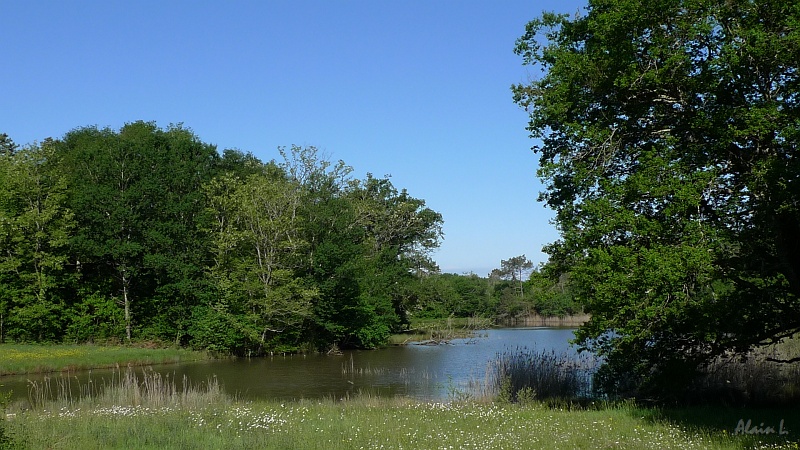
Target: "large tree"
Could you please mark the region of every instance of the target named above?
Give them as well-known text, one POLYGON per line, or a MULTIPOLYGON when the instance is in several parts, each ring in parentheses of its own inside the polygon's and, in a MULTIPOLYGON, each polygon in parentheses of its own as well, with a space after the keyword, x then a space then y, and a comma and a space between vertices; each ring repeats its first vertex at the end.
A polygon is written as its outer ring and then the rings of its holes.
POLYGON ((8 335, 18 341, 60 340, 64 321, 64 302, 58 292, 72 280, 68 268, 67 244, 75 225, 72 212, 66 206, 66 180, 57 169, 53 143, 50 139, 39 145, 29 145, 19 149, 3 135, 0 139, 0 189, 0 342, 8 335))
POLYGON ((415 277, 438 272, 438 268, 430 258, 430 253, 437 247, 443 235, 441 214, 427 207, 424 200, 412 197, 405 189, 398 191, 388 178, 376 178, 368 174, 364 180, 355 183, 350 187, 349 197, 356 212, 355 224, 365 232, 365 252, 363 256, 362 295, 382 319, 375 327, 387 335, 407 321, 407 311, 414 306, 413 302, 414 294, 408 290, 415 282, 415 277))
POLYGON ((303 253, 308 246, 301 234, 303 218, 298 214, 300 191, 298 183, 287 179, 282 171, 273 164, 266 164, 262 173, 250 175, 245 179, 229 174, 218 177, 207 184, 210 210, 215 219, 213 227, 215 264, 211 269, 211 275, 221 295, 213 306, 217 311, 234 312, 229 321, 246 338, 249 349, 259 353, 286 345, 297 344, 291 340, 287 341, 285 335, 299 332, 310 313, 311 301, 318 296, 317 288, 296 276, 295 263, 298 253, 303 253))
POLYGON ((160 129, 154 123, 134 122, 124 126, 118 131, 88 127, 73 130, 56 143, 62 171, 68 180, 69 203, 79 227, 71 241, 76 266, 83 278, 81 297, 94 302, 103 297, 107 303, 117 302, 122 306, 126 339, 131 340, 135 329, 150 329, 143 335, 180 340, 191 305, 203 291, 204 237, 199 231, 198 222, 205 205, 201 187, 212 175, 219 157, 214 146, 202 143, 191 131, 178 126, 160 129))
POLYGON ((702 365, 715 356, 767 344, 800 331, 800 163, 796 154, 800 132, 800 3, 781 0, 602 0, 590 1, 586 13, 574 16, 547 14, 531 22, 515 48, 526 64, 537 65, 544 71, 528 83, 513 86, 514 100, 531 114, 528 126, 540 157, 539 175, 547 185, 541 199, 554 209, 561 239, 547 248, 552 260, 571 272, 575 295, 586 301, 593 319, 578 332, 578 341, 608 358, 599 380, 607 390, 664 396, 679 392, 702 365))
POLYGON ((524 254, 519 256, 513 257, 506 260, 501 260, 501 268, 492 270, 489 277, 505 279, 514 283, 517 293, 520 298, 524 297, 524 291, 523 286, 525 275, 533 268, 533 264, 524 254))

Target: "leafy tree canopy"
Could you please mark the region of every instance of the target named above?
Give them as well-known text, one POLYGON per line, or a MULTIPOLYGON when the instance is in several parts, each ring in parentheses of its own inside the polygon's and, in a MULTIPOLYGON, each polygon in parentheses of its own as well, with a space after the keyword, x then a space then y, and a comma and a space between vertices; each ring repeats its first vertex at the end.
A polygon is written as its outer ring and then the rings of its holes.
POLYGON ((340 346, 370 348, 386 344, 389 335, 407 323, 406 312, 415 306, 417 288, 423 276, 439 270, 429 258, 441 239, 441 215, 382 178, 351 179, 352 169, 340 161, 333 165, 313 147, 278 149, 283 161, 262 162, 252 154, 230 149, 219 152, 180 124, 161 129, 155 123, 138 121, 126 124, 119 131, 95 127, 75 128, 62 138, 20 148, 6 134, 0 134, 0 340, 30 341, 159 340, 230 353, 249 354, 340 346))
POLYGON ((777 0, 591 0, 586 13, 575 17, 548 13, 529 23, 515 50, 526 63, 542 68, 542 74, 528 83, 512 86, 515 102, 530 112, 529 132, 540 143, 533 148, 541 156, 538 174, 547 186, 540 199, 556 211, 561 239, 547 247, 551 260, 570 272, 575 295, 587 303, 593 319, 578 332, 578 342, 608 358, 601 378, 605 390, 666 397, 680 392, 698 369, 715 356, 771 342, 800 331, 800 163, 796 155, 800 130, 800 3, 777 0))

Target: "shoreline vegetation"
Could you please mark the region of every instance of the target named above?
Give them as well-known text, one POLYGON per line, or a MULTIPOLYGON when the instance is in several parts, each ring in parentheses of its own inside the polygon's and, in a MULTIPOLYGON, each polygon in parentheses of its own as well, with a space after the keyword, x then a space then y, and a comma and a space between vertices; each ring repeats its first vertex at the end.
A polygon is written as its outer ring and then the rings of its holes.
POLYGON ((507 318, 499 319, 498 323, 503 326, 516 327, 578 327, 588 322, 591 316, 588 314, 578 314, 558 316, 547 316, 535 313, 531 314, 516 316, 507 318))
POLYGON ((209 352, 175 348, 158 348, 154 346, 78 344, 16 344, 6 343, 0 345, 0 376, 71 371, 132 366, 144 366, 162 364, 168 364, 213 359, 209 352))
MULTIPOLYGON (((154 343, 143 343, 127 345, 111 344, 28 344, 4 343, 0 346, 0 376, 13 375, 34 374, 132 366, 143 366, 215 359, 219 357, 210 352, 171 347, 162 347, 154 343)), ((495 326, 493 319, 476 317, 458 318, 451 317, 442 319, 419 319, 414 321, 407 332, 391 335, 387 345, 425 344, 430 345, 446 344, 455 339, 474 338, 477 331, 495 326)), ((578 321, 567 316, 563 318, 544 318, 545 325, 517 325, 520 326, 571 326, 578 321)), ((535 319, 542 319, 539 315, 535 319)))
POLYGON ((580 404, 567 401, 543 401, 521 396, 514 402, 503 396, 492 398, 472 396, 462 393, 445 402, 421 402, 402 397, 378 398, 363 394, 340 400, 330 399, 283 402, 266 400, 244 402, 226 395, 214 378, 198 384, 164 378, 152 371, 128 369, 102 390, 87 389, 88 395, 78 398, 64 396, 51 400, 44 399, 26 410, 13 405, 2 405, 6 413, 0 419, 0 443, 9 448, 267 448, 316 448, 339 449, 366 448, 521 448, 573 448, 692 449, 797 448, 799 436, 800 412, 796 409, 756 409, 699 407, 666 409, 639 406, 632 402, 595 402, 580 404))
POLYGON ((389 345, 419 344, 430 345, 446 344, 455 339, 465 339, 477 337, 475 331, 497 327, 579 327, 588 321, 590 317, 588 314, 580 314, 557 316, 547 316, 534 313, 507 318, 459 317, 420 319, 415 320, 410 328, 406 332, 390 335, 389 345))
MULTIPOLYGON (((748 353, 746 358, 740 358, 735 355, 719 358, 704 370, 689 390, 691 396, 683 404, 717 404, 729 406, 759 405, 774 406, 793 404, 800 401, 800 365, 779 363, 800 357, 800 336, 794 336, 765 348, 757 349, 748 353)), ((216 359, 220 356, 207 352, 176 348, 159 348, 154 344, 127 345, 65 344, 6 344, 0 344, 0 376, 76 371, 105 368, 124 368, 216 359)), ((456 339, 478 338, 479 330, 493 327, 492 319, 476 318, 451 318, 441 319, 416 319, 407 333, 392 336, 388 345, 436 345, 447 344, 456 339)), ((525 321, 515 321, 515 325, 538 326, 575 325, 582 317, 551 318, 534 317, 525 321)), ((520 375, 528 378, 544 364, 536 363, 520 375)), ((567 366, 573 363, 585 366, 585 361, 561 361, 560 365, 567 366)), ((548 360, 541 355, 532 355, 534 361, 548 360)), ((511 394, 516 400, 518 390, 526 386, 519 386, 511 394)), ((499 389, 494 389, 492 396, 500 395, 499 389)), ((511 360, 521 355, 505 355, 511 360)), ((531 359, 531 355, 522 355, 526 358, 531 359)))
POLYGON ((116 129, 87 126, 73 129, 61 137, 20 146, 0 132, 0 217, 5 218, 0 243, 9 249, 0 256, 0 343, 155 342, 240 357, 377 348, 385 345, 424 340, 433 344, 471 335, 470 326, 408 327, 409 320, 423 318, 474 317, 511 317, 532 312, 547 315, 573 314, 584 310, 572 293, 569 280, 521 255, 500 261, 500 267, 483 277, 473 273, 442 273, 431 256, 442 240, 443 216, 384 177, 356 177, 344 161, 332 162, 314 146, 279 148, 275 159, 264 161, 247 152, 230 149, 219 150, 179 124, 161 129, 155 122, 135 121, 116 129), (392 333, 406 334, 390 341, 392 333))
POLYGON ((475 317, 449 317, 445 318, 419 319, 414 320, 407 331, 391 335, 389 339, 389 345, 400 345, 413 344, 432 345, 445 344, 455 339, 471 338, 476 337, 476 331, 494 327, 494 320, 489 318, 475 317))
MULTIPOLYGON (((736 405, 653 406, 625 400, 612 401, 589 397, 581 380, 590 362, 570 361, 564 353, 525 351, 503 353, 490 363, 491 374, 467 388, 449 393, 447 402, 423 402, 404 397, 380 398, 362 392, 345 398, 289 401, 266 400, 243 401, 227 394, 218 380, 177 380, 144 367, 119 368, 117 377, 98 385, 59 387, 31 382, 31 403, 11 402, 0 386, 0 448, 320 448, 339 449, 364 448, 511 448, 554 448, 713 449, 797 448, 800 442, 800 409, 783 406, 761 408, 736 405)), ((19 359, 27 351, 27 359, 70 361, 67 367, 80 367, 90 351, 120 357, 131 349, 148 355, 163 354, 162 362, 169 362, 171 349, 83 346, 4 345, 4 350, 15 347, 17 356, 9 358, 7 350, 0 353, 0 358, 19 359)), ((429 335, 437 330, 453 335, 479 328, 481 321, 453 319, 420 321, 414 328, 429 335)), ((748 363, 765 368, 765 358, 785 357, 796 353, 800 342, 795 336, 748 363)), ((177 353, 172 358, 210 357, 202 352, 177 353)))

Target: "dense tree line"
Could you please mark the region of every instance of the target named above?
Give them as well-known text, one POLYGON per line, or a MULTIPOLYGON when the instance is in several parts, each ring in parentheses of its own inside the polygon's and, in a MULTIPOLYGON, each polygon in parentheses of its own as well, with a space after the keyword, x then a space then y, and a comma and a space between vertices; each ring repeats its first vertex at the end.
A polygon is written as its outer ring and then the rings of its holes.
POLYGON ((534 268, 533 263, 523 255, 501 261, 500 268, 494 269, 485 278, 474 274, 431 274, 420 281, 416 295, 416 307, 412 312, 415 316, 428 318, 459 317, 471 317, 475 316, 494 319, 499 322, 521 318, 535 314, 543 316, 557 316, 561 317, 583 313, 583 307, 573 295, 569 275, 558 272, 552 264, 544 264, 534 268))
POLYGON ((0 339, 19 341, 52 341, 157 340, 226 352, 248 354, 339 346, 374 347, 384 343, 390 333, 401 329, 416 306, 414 294, 425 274, 437 272, 428 254, 440 244, 442 216, 384 178, 355 179, 344 163, 331 164, 313 148, 282 149, 280 161, 261 162, 251 154, 235 150, 219 151, 179 125, 161 129, 152 123, 134 122, 117 131, 92 127, 78 128, 59 138, 20 147, 4 134, 0 142, 0 339))
POLYGON ((670 0, 646 2, 638 0, 590 0, 585 14, 546 14, 530 23, 515 48, 526 64, 537 65, 543 72, 529 83, 513 86, 514 100, 531 114, 528 126, 540 157, 539 175, 547 187, 541 198, 555 212, 561 239, 548 247, 551 262, 570 274, 574 293, 588 307, 592 320, 578 331, 580 343, 606 357, 596 384, 610 394, 673 400, 684 396, 693 379, 717 357, 740 354, 800 332, 800 160, 798 156, 800 125, 800 3, 777 0, 670 0))

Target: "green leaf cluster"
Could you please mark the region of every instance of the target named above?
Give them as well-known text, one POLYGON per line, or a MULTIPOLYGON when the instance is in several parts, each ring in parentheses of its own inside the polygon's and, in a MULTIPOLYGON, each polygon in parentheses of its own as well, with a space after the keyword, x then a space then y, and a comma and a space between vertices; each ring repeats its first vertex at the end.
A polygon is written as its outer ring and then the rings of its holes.
POLYGON ((552 263, 570 275, 578 301, 585 303, 593 319, 579 331, 578 342, 607 357, 601 385, 607 392, 675 399, 685 394, 694 376, 713 358, 769 343, 800 330, 800 162, 796 156, 800 129, 800 4, 775 0, 658 0, 592 0, 585 13, 574 17, 549 13, 531 22, 515 48, 525 63, 540 67, 543 72, 529 83, 512 86, 515 102, 530 112, 529 130, 540 158, 539 175, 547 186, 540 199, 554 210, 561 239, 547 247, 552 263))

